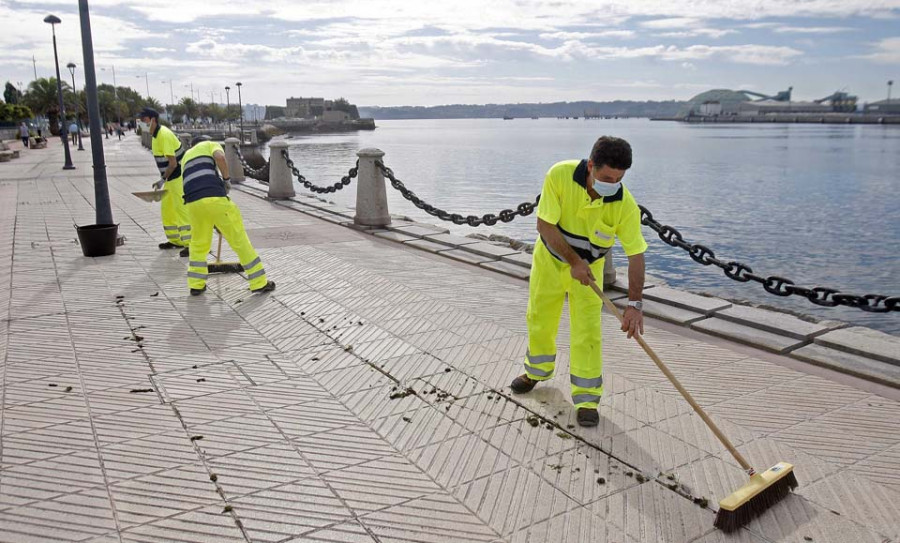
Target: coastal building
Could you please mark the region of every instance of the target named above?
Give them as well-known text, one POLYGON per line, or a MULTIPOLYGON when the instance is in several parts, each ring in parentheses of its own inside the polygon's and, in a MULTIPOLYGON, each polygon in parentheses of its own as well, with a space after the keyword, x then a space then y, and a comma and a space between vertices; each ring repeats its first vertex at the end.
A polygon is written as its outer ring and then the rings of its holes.
POLYGON ((326 107, 326 102, 324 98, 310 97, 312 98, 297 98, 291 97, 286 100, 285 117, 292 118, 313 118, 322 116, 326 107))
POLYGON ((833 111, 832 105, 813 102, 786 102, 771 100, 762 100, 760 101, 744 102, 740 104, 738 111, 740 115, 748 115, 752 116, 757 115, 786 114, 818 114, 829 113, 833 111))
POLYGON ((864 109, 865 113, 884 115, 888 114, 893 115, 900 114, 900 99, 892 99, 888 100, 883 100, 867 104, 864 109))
POLYGON ((704 116, 714 116, 721 115, 723 110, 722 104, 718 101, 709 100, 703 102, 700 106, 699 111, 699 115, 704 116))

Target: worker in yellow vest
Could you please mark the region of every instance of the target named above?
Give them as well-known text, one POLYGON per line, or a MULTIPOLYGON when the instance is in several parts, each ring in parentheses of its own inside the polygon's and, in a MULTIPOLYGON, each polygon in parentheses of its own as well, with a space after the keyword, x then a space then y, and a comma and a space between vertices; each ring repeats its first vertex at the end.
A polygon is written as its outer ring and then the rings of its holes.
POLYGON ((152 146, 151 150, 161 177, 153 186, 157 190, 165 188, 166 192, 161 201, 161 215, 163 228, 168 240, 159 244, 159 249, 182 248, 180 256, 187 257, 189 252, 187 248, 191 239, 191 228, 189 218, 183 200, 183 190, 181 160, 184 154, 184 150, 178 137, 169 128, 159 124, 159 114, 154 108, 146 107, 139 113, 139 118, 149 125, 149 130, 152 136, 152 146))
POLYGON ((560 162, 551 167, 546 175, 537 212, 539 237, 535 245, 529 285, 529 300, 527 308, 528 348, 524 362, 525 373, 514 379, 510 386, 514 393, 529 393, 538 382, 550 379, 554 374, 557 354, 556 339, 563 303, 568 295, 571 334, 570 367, 570 389, 579 425, 589 427, 599 423, 598 404, 603 393, 602 356, 601 300, 589 286, 592 280, 602 287, 604 259, 618 237, 628 259, 629 297, 622 327, 628 334, 643 333, 642 294, 644 279, 644 253, 648 247, 641 233, 641 216, 636 201, 620 181, 632 164, 631 146, 623 139, 605 136, 598 139, 588 160, 572 160, 560 162))
POLYGON ((275 290, 275 282, 267 280, 264 268, 245 231, 240 211, 236 205, 227 195, 230 186, 228 169, 223 149, 220 144, 210 141, 209 136, 198 136, 192 140, 191 147, 185 154, 182 161, 184 174, 184 200, 192 225, 188 274, 188 284, 191 295, 200 295, 205 291, 208 275, 207 256, 211 246, 214 227, 219 231, 237 255, 246 274, 251 292, 269 292, 275 290))

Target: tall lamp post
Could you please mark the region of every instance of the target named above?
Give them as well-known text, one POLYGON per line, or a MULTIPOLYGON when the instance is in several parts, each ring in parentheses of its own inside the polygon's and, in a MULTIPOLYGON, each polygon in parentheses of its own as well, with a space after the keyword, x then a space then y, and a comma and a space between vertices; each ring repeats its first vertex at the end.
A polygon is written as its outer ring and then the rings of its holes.
MULTIPOLYGON (((147 96, 148 100, 150 98, 149 83, 148 74, 146 71, 144 77, 145 80, 147 96)), ((140 78, 142 76, 138 75, 137 74, 136 78, 140 78)))
POLYGON ((83 151, 84 150, 82 142, 82 130, 81 119, 79 113, 77 90, 74 73, 75 73, 76 66, 73 62, 69 62, 67 66, 72 77, 72 84, 75 101, 76 121, 78 128, 78 151, 83 151))
POLYGON ((226 109, 227 131, 230 136, 230 112, 229 114, 230 108, 230 87, 225 85, 226 97, 226 109))
POLYGON ((96 223, 108 225, 114 224, 113 219, 107 181, 106 168, 101 135, 99 106, 90 20, 88 4, 87 0, 78 0, 79 8, 84 66, 85 84, 92 151, 96 223))
POLYGON ((61 23, 60 19, 54 15, 48 15, 42 20, 46 23, 50 24, 52 29, 54 56, 57 79, 59 113, 60 121, 60 134, 64 146, 65 162, 63 169, 67 170, 76 169, 72 163, 68 142, 67 134, 64 128, 65 114, 63 99, 59 66, 55 33, 55 24, 61 23))
POLYGON ((894 82, 892 81, 894 80, 889 80, 887 83, 888 88, 887 99, 889 103, 891 99, 891 89, 894 82))
POLYGON ((237 82, 236 84, 238 91, 239 104, 240 116, 240 130, 241 132, 240 139, 242 145, 244 141, 243 122, 243 114, 241 94, 241 90, 242 84, 241 82, 237 82))

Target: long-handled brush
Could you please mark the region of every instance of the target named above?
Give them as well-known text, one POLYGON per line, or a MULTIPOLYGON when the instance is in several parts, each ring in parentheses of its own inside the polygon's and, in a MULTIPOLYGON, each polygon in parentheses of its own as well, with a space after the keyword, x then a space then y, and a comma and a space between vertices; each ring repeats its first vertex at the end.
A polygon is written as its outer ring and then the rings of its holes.
POLYGON ((240 263, 232 262, 221 262, 220 259, 222 247, 222 233, 216 229, 218 236, 218 245, 215 262, 208 265, 208 273, 239 273, 243 272, 243 267, 240 263))
MULTIPOLYGON (((722 432, 639 334, 633 334, 635 339, 694 410, 750 477, 750 481, 719 502, 719 510, 714 523, 716 527, 726 532, 730 532, 744 525, 790 494, 798 485, 792 464, 781 462, 762 473, 757 473, 722 432)), ((623 318, 618 309, 595 283, 591 281, 591 287, 611 312, 622 322, 623 318)))

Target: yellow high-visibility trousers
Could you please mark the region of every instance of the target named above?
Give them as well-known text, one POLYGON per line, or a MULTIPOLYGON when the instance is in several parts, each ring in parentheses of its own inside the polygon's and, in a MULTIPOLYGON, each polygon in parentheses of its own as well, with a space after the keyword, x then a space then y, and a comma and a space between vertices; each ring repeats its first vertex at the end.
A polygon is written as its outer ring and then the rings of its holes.
MULTIPOLYGON (((568 294, 570 316, 570 373, 571 395, 575 407, 596 408, 603 392, 602 365, 602 337, 601 318, 602 302, 589 286, 585 286, 571 277, 569 265, 554 258, 540 240, 535 247, 529 285, 529 299, 526 316, 528 332, 528 349, 524 364, 528 377, 537 381, 549 380, 554 374, 557 354, 556 339, 564 300, 568 294)), ((604 258, 590 265, 597 283, 602 288, 604 258)))
POLYGON ((207 256, 211 247, 214 227, 216 227, 237 255, 248 277, 250 290, 255 290, 266 285, 268 281, 263 266, 246 233, 239 208, 227 197, 209 197, 185 204, 191 220, 192 236, 190 243, 190 250, 188 274, 188 287, 194 289, 202 289, 206 284, 208 276, 207 256))
POLYGON ((164 187, 167 191, 161 201, 161 215, 163 227, 168 241, 173 244, 185 247, 189 246, 191 239, 191 222, 183 198, 183 188, 182 177, 165 182, 164 187))

